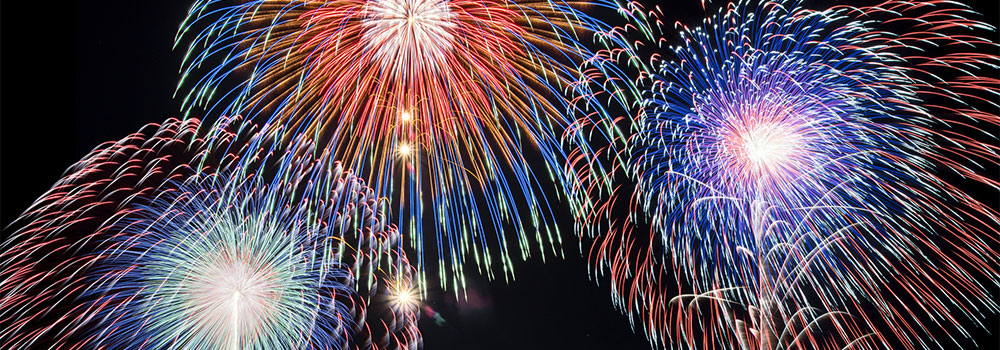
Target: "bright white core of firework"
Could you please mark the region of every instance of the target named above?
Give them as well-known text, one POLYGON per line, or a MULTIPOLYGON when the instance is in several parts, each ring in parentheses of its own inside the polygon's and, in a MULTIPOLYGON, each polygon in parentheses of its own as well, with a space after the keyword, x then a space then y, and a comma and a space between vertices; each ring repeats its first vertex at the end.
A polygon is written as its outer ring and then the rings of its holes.
POLYGON ((763 177, 774 178, 785 178, 795 171, 802 156, 804 139, 796 129, 786 122, 764 121, 754 121, 750 120, 731 127, 726 133, 723 144, 723 160, 728 168, 733 170, 737 176, 763 177))
POLYGON ((745 135, 743 145, 744 151, 750 162, 759 167, 779 163, 786 161, 797 146, 795 138, 783 128, 771 126, 761 126, 751 130, 745 135))
POLYGON ((373 58, 380 63, 383 69, 391 69, 397 76, 401 77, 415 71, 435 71, 445 65, 454 40, 452 32, 456 25, 452 20, 453 16, 447 0, 370 0, 365 7, 365 14, 362 24, 364 30, 362 37, 368 50, 373 51, 373 58))
POLYGON ((209 329, 215 329, 210 334, 219 343, 226 343, 228 349, 239 349, 242 342, 241 338, 255 333, 265 324, 270 316, 277 311, 281 292, 281 286, 273 270, 264 264, 245 257, 224 254, 193 263, 201 266, 191 270, 189 295, 191 299, 188 309, 193 319, 203 323, 209 329))

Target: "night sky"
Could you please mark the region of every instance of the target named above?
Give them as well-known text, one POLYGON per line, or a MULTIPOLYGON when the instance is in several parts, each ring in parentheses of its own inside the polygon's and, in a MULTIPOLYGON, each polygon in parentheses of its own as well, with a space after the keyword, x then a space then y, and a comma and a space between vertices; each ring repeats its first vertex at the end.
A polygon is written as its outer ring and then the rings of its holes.
MULTIPOLYGON (((59 178, 65 169, 102 142, 120 139, 147 124, 179 116, 179 100, 172 99, 183 50, 171 51, 176 31, 187 12, 190 1, 78 1, 74 4, 47 2, 16 4, 6 1, 2 10, 2 82, 0 168, 0 223, 5 226, 59 178)), ((425 317, 420 321, 426 349, 648 349, 645 337, 632 331, 628 319, 613 307, 607 286, 598 286, 588 276, 588 263, 578 254, 576 238, 566 236, 565 259, 551 258, 544 263, 538 258, 516 264, 516 281, 508 283, 470 276, 470 303, 457 304, 441 290, 431 289, 430 303, 449 322, 440 328, 425 317)), ((673 4, 667 18, 697 25, 701 17, 700 0, 686 0, 683 8, 673 4)), ((978 11, 989 14, 991 23, 997 23, 996 3, 978 11)), ((572 220, 563 217, 563 234, 572 233, 572 220)), ((983 336, 997 338, 996 316, 990 326, 994 334, 983 336)), ((990 1, 976 1, 977 6, 990 1)))

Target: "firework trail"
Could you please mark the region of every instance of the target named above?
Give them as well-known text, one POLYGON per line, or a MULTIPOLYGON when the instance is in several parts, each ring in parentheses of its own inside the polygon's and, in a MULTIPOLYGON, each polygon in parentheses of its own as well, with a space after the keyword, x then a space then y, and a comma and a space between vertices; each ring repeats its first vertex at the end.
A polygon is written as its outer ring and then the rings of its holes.
POLYGON ((66 175, 15 222, 13 234, 3 243, 0 320, 5 326, 0 335, 3 349, 50 348, 307 348, 364 349, 413 348, 421 343, 414 311, 393 309, 390 300, 396 288, 411 286, 411 271, 395 227, 388 224, 383 204, 361 180, 337 166, 318 166, 329 158, 314 156, 309 141, 294 142, 297 148, 275 148, 277 142, 256 131, 255 125, 228 118, 210 138, 202 137, 198 120, 169 120, 161 125, 152 124, 120 141, 103 144, 67 171, 66 175), (240 162, 238 155, 255 156, 252 162, 240 162))
POLYGON ((311 134, 354 172, 370 180, 377 193, 391 198, 403 229, 412 237, 421 270, 425 267, 423 245, 426 240, 436 246, 441 283, 462 289, 465 267, 473 265, 492 278, 496 269, 503 269, 505 279, 512 275, 511 256, 518 252, 525 259, 537 242, 538 250, 559 253, 561 243, 549 204, 565 194, 542 191, 546 180, 574 189, 577 173, 563 171, 567 158, 583 164, 595 153, 582 136, 610 131, 602 126, 615 113, 603 106, 629 104, 630 83, 617 78, 622 72, 611 62, 619 52, 611 47, 626 47, 619 31, 580 10, 619 10, 614 2, 414 0, 287 1, 259 0, 229 6, 215 0, 196 1, 177 38, 188 45, 179 88, 186 110, 202 105, 211 114, 261 116, 271 124, 287 126, 284 131, 311 134), (422 240, 425 225, 433 230, 433 239, 422 240))
POLYGON ((665 47, 668 59, 653 58, 660 68, 648 73, 649 92, 629 142, 629 164, 620 170, 636 179, 635 189, 623 185, 612 197, 594 206, 594 217, 625 209, 635 215, 612 222, 608 228, 589 227, 596 237, 588 253, 597 274, 608 274, 616 304, 640 324, 653 346, 707 349, 862 348, 942 348, 957 344, 999 307, 994 300, 1000 264, 991 247, 997 243, 999 213, 962 187, 995 194, 1000 185, 994 177, 998 161, 996 141, 998 90, 996 45, 980 35, 996 28, 971 18, 979 16, 963 4, 950 1, 886 1, 870 7, 838 6, 823 10, 805 9, 796 1, 730 3, 697 28, 680 27, 680 46, 665 47))

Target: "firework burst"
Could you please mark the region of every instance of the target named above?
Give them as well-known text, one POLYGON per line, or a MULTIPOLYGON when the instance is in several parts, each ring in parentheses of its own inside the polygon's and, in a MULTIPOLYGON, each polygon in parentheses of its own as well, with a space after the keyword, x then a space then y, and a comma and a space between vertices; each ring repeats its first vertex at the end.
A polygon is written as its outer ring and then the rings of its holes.
MULTIPOLYGON (((371 285, 358 286, 357 275, 376 273, 357 269, 381 265, 378 259, 390 259, 389 252, 398 248, 398 237, 376 212, 378 203, 364 184, 343 173, 331 174, 339 192, 320 208, 307 200, 293 203, 295 182, 278 182, 265 187, 256 176, 244 181, 223 177, 206 179, 180 187, 175 197, 161 196, 134 221, 125 221, 113 245, 101 254, 91 273, 98 276, 83 298, 95 297, 82 313, 95 316, 95 325, 85 321, 79 328, 95 330, 88 340, 93 345, 123 348, 136 343, 152 348, 264 349, 350 349, 356 334, 363 334, 365 305, 358 302, 371 285), (369 266, 351 266, 366 260, 376 260, 369 266), (370 251, 354 248, 361 244, 370 251)), ((364 282, 408 285, 409 280, 367 278, 364 282)), ((415 339, 393 339, 391 347, 403 346, 415 339)), ((385 265, 407 264, 405 259, 385 265)), ((387 270, 378 276, 388 277, 387 270)))
POLYGON ((810 348, 875 347, 934 348, 953 343, 977 325, 983 314, 998 311, 989 291, 996 288, 999 263, 990 246, 996 242, 999 213, 960 188, 985 188, 995 192, 999 182, 985 174, 997 168, 996 138, 988 131, 997 128, 997 80, 979 72, 997 72, 996 45, 977 35, 995 28, 973 19, 978 14, 953 1, 886 2, 870 7, 835 7, 820 11, 804 8, 796 1, 731 3, 697 28, 680 27, 682 44, 665 50, 672 56, 647 78, 650 86, 642 115, 635 120, 636 135, 628 141, 631 159, 625 170, 638 181, 630 200, 609 199, 593 213, 602 215, 625 202, 637 216, 616 222, 597 238, 589 253, 600 273, 608 272, 617 304, 639 320, 653 344, 699 348, 810 348), (678 288, 665 286, 674 279, 678 288))
POLYGON ((587 47, 626 47, 619 32, 580 11, 582 7, 617 10, 617 5, 609 1, 581 2, 425 0, 282 1, 262 0, 227 6, 213 0, 196 2, 177 40, 190 42, 181 80, 186 108, 205 106, 210 113, 260 115, 290 131, 312 134, 350 169, 370 180, 377 192, 391 197, 404 229, 410 232, 418 251, 423 252, 422 226, 433 227, 442 283, 461 283, 465 264, 473 264, 491 277, 498 266, 509 276, 512 251, 527 258, 536 242, 542 251, 559 251, 558 230, 551 225, 553 215, 540 180, 548 179, 572 189, 577 175, 562 171, 568 158, 586 158, 594 153, 581 137, 604 119, 599 116, 610 114, 598 100, 626 104, 627 83, 613 77, 620 73, 611 63, 612 49, 591 50, 587 47), (566 145, 583 156, 566 154, 566 145), (227 81, 236 81, 236 87, 228 91, 227 81), (516 234, 486 234, 491 231, 516 234), (424 215, 426 205, 432 215, 424 215))
POLYGON ((12 236, 4 242, 1 319, 7 327, 0 336, 4 348, 21 349, 50 345, 54 348, 354 348, 412 348, 420 342, 415 313, 391 309, 386 285, 410 285, 410 266, 401 249, 401 239, 384 214, 384 205, 362 181, 335 165, 318 167, 324 160, 311 155, 309 141, 295 142, 297 149, 275 149, 276 142, 236 119, 226 119, 210 138, 198 138, 200 122, 171 120, 161 125, 152 125, 122 140, 100 146, 77 165, 15 223, 12 236), (256 155, 252 162, 240 161, 238 155, 256 155))

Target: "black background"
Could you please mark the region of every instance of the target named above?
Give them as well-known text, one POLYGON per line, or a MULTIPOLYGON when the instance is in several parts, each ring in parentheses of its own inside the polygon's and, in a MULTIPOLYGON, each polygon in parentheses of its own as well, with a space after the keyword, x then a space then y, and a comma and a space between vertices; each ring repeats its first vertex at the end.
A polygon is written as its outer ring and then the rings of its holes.
MULTIPOLYGON (((179 116, 179 101, 172 98, 183 50, 171 50, 176 30, 185 16, 190 1, 78 1, 72 4, 49 2, 14 3, 7 1, 2 6, 0 93, 0 225, 5 226, 59 178, 65 169, 102 142, 117 140, 139 129, 143 125, 179 116)), ((567 349, 648 349, 644 336, 632 332, 627 318, 613 308, 607 286, 598 286, 587 276, 587 262, 577 254, 575 240, 569 237, 564 259, 549 259, 544 265, 538 258, 518 264, 515 282, 470 280, 474 302, 459 306, 438 289, 430 302, 449 322, 440 328, 425 317, 420 321, 427 349, 567 349)), ((699 0, 689 0, 666 6, 666 20, 698 25, 703 15, 699 0)), ((997 25, 997 4, 988 0, 971 2, 973 7, 988 16, 988 22, 997 25)), ((980 330, 983 349, 989 349, 999 330, 995 316, 990 318, 991 335, 980 330)), ((564 218, 563 232, 572 232, 571 219, 564 218)))

